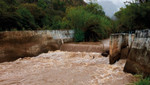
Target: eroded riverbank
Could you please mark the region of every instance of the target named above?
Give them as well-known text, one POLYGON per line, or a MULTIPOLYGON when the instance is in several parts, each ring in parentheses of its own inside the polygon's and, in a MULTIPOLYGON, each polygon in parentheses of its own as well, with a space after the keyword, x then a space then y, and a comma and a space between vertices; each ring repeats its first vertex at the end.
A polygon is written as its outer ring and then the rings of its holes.
POLYGON ((95 53, 75 52, 68 52, 56 51, 54 52, 50 51, 50 52, 43 54, 40 55, 36 57, 19 59, 13 62, 9 62, 1 63, 0 66, 0 85, 125 85, 130 83, 136 80, 136 79, 133 75, 126 73, 123 72, 123 68, 125 64, 126 60, 121 60, 115 64, 113 65, 109 65, 109 59, 104 57, 102 57, 100 53, 95 53))

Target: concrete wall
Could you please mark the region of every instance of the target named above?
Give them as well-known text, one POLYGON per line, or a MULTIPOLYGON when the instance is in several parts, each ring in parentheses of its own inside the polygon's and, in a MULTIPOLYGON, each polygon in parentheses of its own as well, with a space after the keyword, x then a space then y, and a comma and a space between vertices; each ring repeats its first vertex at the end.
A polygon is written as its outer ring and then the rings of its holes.
POLYGON ((127 37, 130 37, 129 34, 123 33, 120 33, 116 34, 112 34, 110 37, 110 51, 109 49, 110 53, 109 60, 110 64, 113 64, 121 58, 126 58, 127 56, 128 51, 128 47, 129 43, 132 43, 128 40, 129 38, 127 37))
POLYGON ((136 73, 147 75, 150 75, 150 30, 145 30, 141 31, 136 31, 135 38, 132 44, 130 52, 124 69, 125 72, 136 73))
POLYGON ((126 72, 133 73, 144 74, 144 76, 149 76, 150 74, 150 29, 146 29, 148 30, 136 31, 135 34, 121 34, 123 33, 116 34, 112 34, 110 37, 110 57, 109 55, 110 64, 114 64, 117 61, 122 58, 127 58, 127 61, 125 65, 124 70, 126 72))
POLYGON ((47 52, 51 50, 52 51, 60 49, 60 45, 65 42, 71 41, 73 38, 73 33, 75 33, 71 30, 61 30, 63 31, 57 30, 53 30, 51 31, 45 30, 43 31, 18 31, 4 32, 0 32, 0 62, 10 61, 15 60, 22 57, 31 57, 36 56, 42 53, 47 52))
POLYGON ((58 41, 60 41, 61 44, 66 42, 70 42, 73 41, 74 34, 74 30, 38 30, 40 31, 35 31, 39 34, 43 34, 41 35, 46 34, 50 36, 54 39, 58 41))
POLYGON ((74 34, 74 30, 38 30, 40 31, 35 31, 39 34, 46 34, 50 36, 54 39, 72 39, 74 34))

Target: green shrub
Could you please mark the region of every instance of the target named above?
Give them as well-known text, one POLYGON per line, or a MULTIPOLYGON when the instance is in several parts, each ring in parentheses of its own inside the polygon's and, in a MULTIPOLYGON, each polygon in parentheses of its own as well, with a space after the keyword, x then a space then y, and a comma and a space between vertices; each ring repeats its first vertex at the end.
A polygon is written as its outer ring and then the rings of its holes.
POLYGON ((144 78, 146 79, 141 79, 141 80, 135 83, 135 85, 150 85, 150 78, 144 78))
POLYGON ((74 39, 76 42, 80 42, 84 41, 84 32, 80 29, 75 29, 74 38, 74 39))

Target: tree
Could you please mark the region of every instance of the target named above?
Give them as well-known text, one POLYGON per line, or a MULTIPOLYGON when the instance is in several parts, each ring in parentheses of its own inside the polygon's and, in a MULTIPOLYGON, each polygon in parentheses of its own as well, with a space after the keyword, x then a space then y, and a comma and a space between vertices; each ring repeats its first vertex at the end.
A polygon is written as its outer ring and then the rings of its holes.
POLYGON ((43 0, 38 0, 37 6, 41 7, 42 9, 46 9, 47 7, 47 5, 45 1, 43 0))
POLYGON ((133 31, 139 29, 143 29, 150 28, 150 23, 149 25, 150 19, 150 15, 149 17, 150 13, 150 2, 141 4, 131 3, 131 4, 126 6, 126 8, 121 8, 121 10, 114 15, 119 19, 117 20, 118 24, 118 28, 122 31, 133 31))
POLYGON ((31 29, 34 30, 36 27, 33 15, 30 13, 30 11, 25 8, 19 8, 17 11, 18 14, 21 15, 21 21, 20 21, 22 25, 22 28, 26 28, 24 29, 29 30, 31 29))
POLYGON ((149 2, 150 0, 139 0, 140 4, 141 3, 149 2))
POLYGON ((17 3, 17 1, 15 0, 3 0, 9 5, 16 5, 17 3))
MULTIPOLYGON (((92 5, 88 6, 87 7, 87 8, 83 6, 75 7, 74 7, 67 9, 66 13, 67 15, 66 14, 66 18, 70 23, 70 27, 71 25, 72 29, 74 29, 78 31, 80 30, 79 34, 75 34, 78 35, 80 37, 84 35, 85 36, 80 39, 79 37, 79 41, 81 41, 81 39, 84 39, 84 41, 98 41, 100 39, 106 38, 109 34, 111 32, 111 28, 112 24, 110 19, 103 14, 103 10, 99 10, 89 11, 89 9, 86 9, 92 5)), ((74 32, 77 33, 79 32, 74 32)), ((94 6, 96 6, 95 4, 94 6)), ((92 6, 91 8, 93 8, 92 6)), ((96 7, 94 8, 96 9, 96 7)), ((77 38, 78 40, 78 37, 77 38)))
POLYGON ((95 14, 102 15, 106 16, 105 15, 105 14, 101 5, 96 4, 92 3, 89 4, 85 6, 85 10, 86 10, 95 14))
POLYGON ((15 28, 19 29, 21 26, 20 22, 18 21, 22 18, 21 17, 19 14, 15 13, 15 10, 9 10, 12 9, 12 5, 10 5, 9 6, 10 2, 9 3, 8 5, 8 2, 9 1, 11 1, 9 0, 5 0, 7 1, 0 0, 0 26, 1 30, 10 30, 15 28))

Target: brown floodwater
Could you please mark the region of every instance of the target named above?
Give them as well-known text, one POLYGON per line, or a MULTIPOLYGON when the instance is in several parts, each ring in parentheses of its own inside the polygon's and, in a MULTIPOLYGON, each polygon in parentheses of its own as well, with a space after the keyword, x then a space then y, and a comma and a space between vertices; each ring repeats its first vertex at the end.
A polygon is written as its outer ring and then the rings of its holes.
POLYGON ((102 57, 100 53, 96 53, 76 52, 68 52, 56 51, 54 52, 50 51, 50 52, 42 54, 36 57, 19 59, 13 62, 9 62, 1 63, 0 66, 0 85, 125 85, 130 83, 136 80, 136 78, 132 75, 128 73, 124 73, 123 70, 126 60, 121 60, 115 64, 113 65, 109 65, 109 61, 107 57, 102 57))

